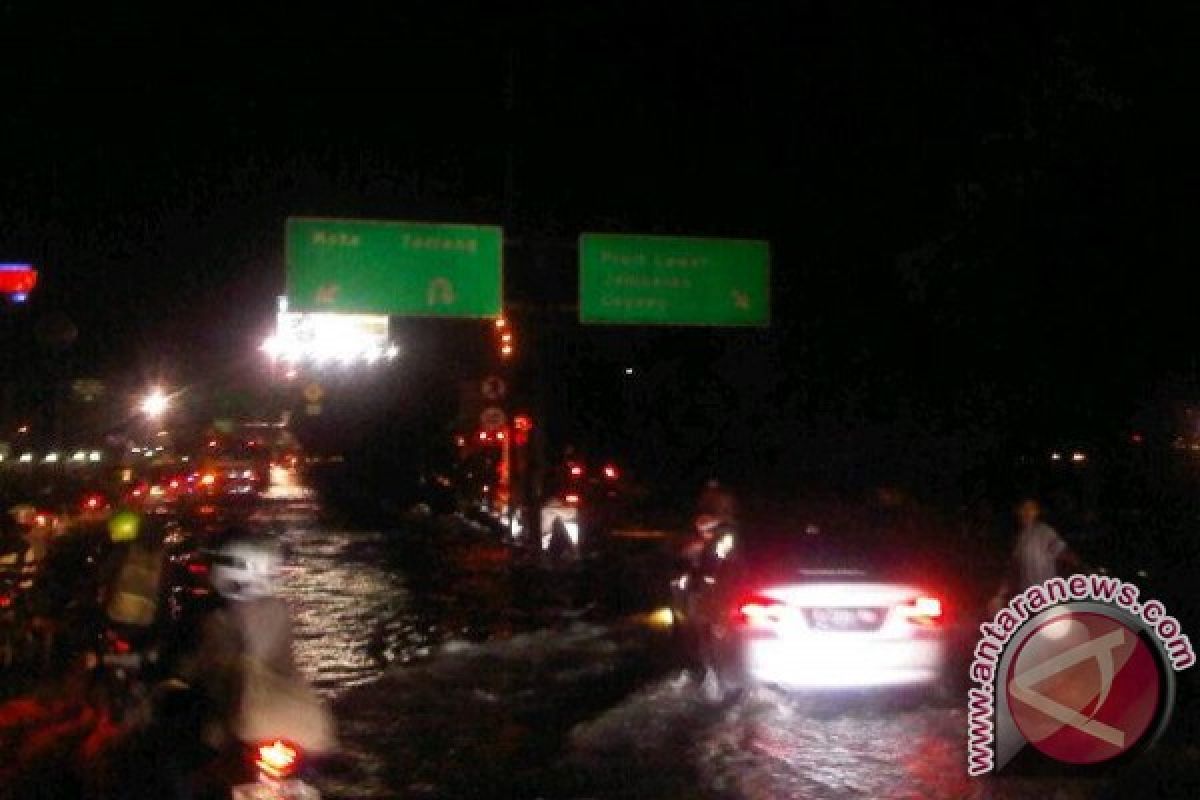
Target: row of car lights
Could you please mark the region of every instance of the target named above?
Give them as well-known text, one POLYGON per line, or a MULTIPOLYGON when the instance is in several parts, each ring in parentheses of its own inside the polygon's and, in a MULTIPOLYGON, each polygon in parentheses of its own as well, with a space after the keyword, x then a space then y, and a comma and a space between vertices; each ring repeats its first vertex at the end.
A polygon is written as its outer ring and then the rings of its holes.
MULTIPOLYGON (((33 452, 24 452, 15 459, 11 460, 21 464, 29 464, 38 461, 50 464, 64 462, 63 455, 55 451, 47 452, 39 461, 33 452)), ((102 451, 84 451, 80 450, 72 454, 69 459, 64 459, 72 463, 98 463, 103 459, 102 451)), ((0 454, 0 463, 10 460, 4 454, 0 454)))
MULTIPOLYGON (((192 490, 191 484, 198 484, 204 487, 211 487, 215 485, 219 476, 213 472, 204 473, 192 473, 182 479, 178 478, 173 478, 165 484, 142 485, 131 490, 130 494, 134 497, 140 497, 145 494, 154 497, 160 497, 166 495, 168 491, 192 490)), ((253 481, 257 479, 257 474, 252 470, 231 470, 227 473, 227 477, 232 480, 242 480, 253 481)))

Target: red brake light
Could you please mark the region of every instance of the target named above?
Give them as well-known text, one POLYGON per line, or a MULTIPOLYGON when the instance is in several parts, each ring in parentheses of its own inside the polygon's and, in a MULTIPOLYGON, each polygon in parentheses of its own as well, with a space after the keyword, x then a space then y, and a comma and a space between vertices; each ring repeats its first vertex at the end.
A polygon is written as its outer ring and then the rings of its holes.
POLYGON ((905 605, 900 606, 900 611, 907 619, 918 624, 930 625, 935 624, 941 620, 944 612, 943 605, 940 599, 931 595, 923 595, 915 598, 905 605))
POLYGON ((603 471, 605 478, 609 480, 617 480, 619 476, 619 470, 612 464, 604 466, 603 471))
POLYGON ((260 745, 257 749, 257 756, 256 765, 261 771, 274 778, 279 779, 287 777, 296 771, 299 759, 299 754, 296 748, 280 740, 276 740, 272 743, 260 745))
POLYGON ((0 608, 9 608, 12 604, 12 597, 6 594, 0 594, 0 608))
POLYGON ((571 505, 578 505, 580 502, 580 495, 576 493, 567 493, 564 498, 566 504, 571 505))
POLYGON ((209 574, 209 568, 207 564, 200 562, 190 562, 187 568, 190 574, 201 576, 209 574))
POLYGON ((754 595, 745 599, 738 605, 735 615, 735 619, 742 624, 753 627, 774 628, 783 624, 791 619, 793 611, 787 604, 779 600, 761 595, 754 595))

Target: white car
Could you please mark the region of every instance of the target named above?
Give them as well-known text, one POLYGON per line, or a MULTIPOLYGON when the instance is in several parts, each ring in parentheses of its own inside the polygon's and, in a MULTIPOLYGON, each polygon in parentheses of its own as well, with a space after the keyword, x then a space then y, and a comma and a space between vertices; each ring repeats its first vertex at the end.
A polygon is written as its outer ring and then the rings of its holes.
POLYGON ((689 581, 691 637, 701 666, 716 679, 722 693, 760 683, 788 690, 822 690, 912 687, 932 689, 944 688, 949 645, 948 611, 943 593, 927 583, 888 568, 865 568, 857 565, 859 553, 843 554, 827 540, 813 541, 802 535, 791 548, 777 549, 766 559, 740 559, 689 581))

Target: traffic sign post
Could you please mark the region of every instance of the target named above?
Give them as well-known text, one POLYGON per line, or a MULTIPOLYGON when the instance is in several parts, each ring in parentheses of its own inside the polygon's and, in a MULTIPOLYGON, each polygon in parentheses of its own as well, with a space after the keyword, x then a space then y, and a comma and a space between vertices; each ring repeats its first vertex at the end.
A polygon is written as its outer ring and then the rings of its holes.
POLYGON ((290 310, 378 314, 419 317, 493 318, 501 315, 503 239, 500 227, 467 225, 310 218, 289 218, 286 227, 287 296, 290 310))
POLYGON ((503 409, 496 407, 489 407, 482 412, 480 416, 480 424, 483 430, 490 432, 494 432, 504 429, 507 423, 507 416, 503 409))
POLYGON ((640 324, 718 326, 763 326, 769 324, 770 298, 770 255, 768 242, 755 240, 603 234, 582 234, 579 245, 579 320, 586 324, 640 324))
POLYGON ((482 381, 480 388, 481 394, 484 399, 490 401, 498 401, 504 398, 506 391, 506 385, 503 379, 497 376, 490 376, 482 381))

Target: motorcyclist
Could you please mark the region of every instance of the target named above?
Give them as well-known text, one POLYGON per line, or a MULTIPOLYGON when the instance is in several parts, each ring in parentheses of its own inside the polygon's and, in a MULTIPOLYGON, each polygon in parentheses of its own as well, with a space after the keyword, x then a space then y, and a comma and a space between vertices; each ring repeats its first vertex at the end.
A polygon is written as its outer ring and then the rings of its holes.
POLYGON ((121 511, 110 517, 107 526, 111 546, 100 567, 99 582, 99 602, 108 624, 120 633, 135 638, 138 644, 149 643, 159 632, 164 615, 162 611, 167 564, 166 527, 159 522, 146 519, 132 511, 121 511))
POLYGON ((275 591, 282 565, 281 553, 274 541, 233 530, 217 550, 210 552, 212 585, 224 602, 203 622, 198 649, 180 674, 184 681, 200 689, 209 701, 212 712, 203 735, 209 746, 221 751, 247 743, 284 737, 312 755, 329 752, 334 746, 333 722, 329 711, 300 674, 293 657, 291 612, 275 591))

